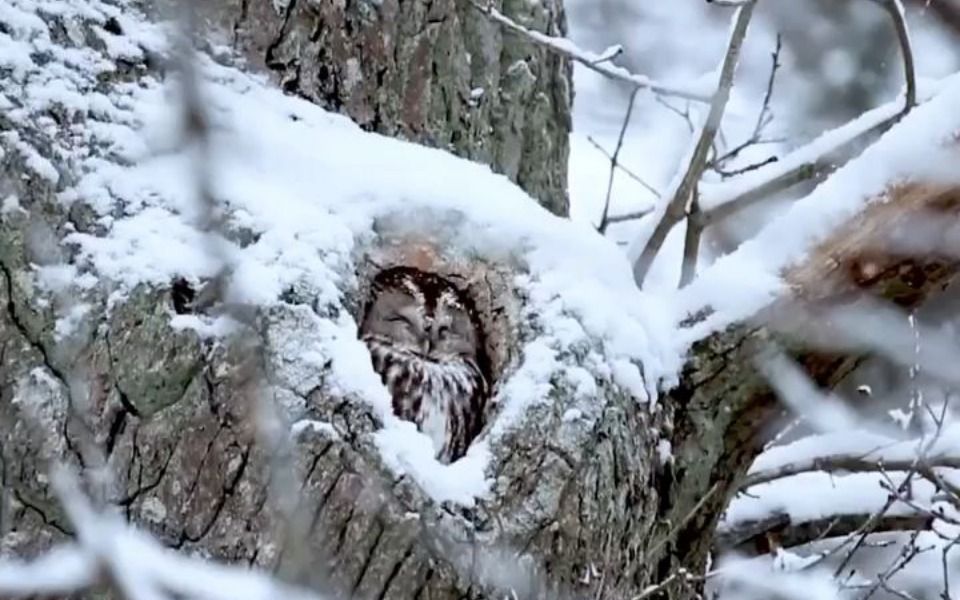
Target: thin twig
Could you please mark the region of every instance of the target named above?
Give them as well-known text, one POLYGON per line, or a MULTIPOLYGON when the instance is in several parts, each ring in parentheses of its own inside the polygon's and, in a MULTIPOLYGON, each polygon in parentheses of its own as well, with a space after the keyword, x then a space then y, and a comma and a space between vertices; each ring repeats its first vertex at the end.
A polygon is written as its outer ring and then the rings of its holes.
POLYGON ((686 570, 681 568, 658 583, 650 585, 645 588, 637 595, 632 597, 631 600, 643 600, 650 597, 670 585, 673 581, 679 577, 687 577, 688 573, 686 570))
MULTIPOLYGON (((893 471, 906 471, 914 466, 915 457, 891 459, 880 457, 868 459, 863 456, 840 454, 813 458, 809 460, 786 464, 770 469, 748 474, 742 485, 742 489, 810 472, 843 473, 861 473, 878 472, 882 469, 893 471)), ((938 456, 924 460, 923 468, 943 468, 960 469, 960 456, 938 456)))
POLYGON ((689 101, 682 111, 667 101, 666 98, 660 95, 655 95, 654 97, 655 101, 677 115, 684 120, 691 135, 696 129, 690 114, 689 101))
POLYGON ((673 227, 678 222, 686 215, 690 200, 706 166, 709 152, 720 126, 733 84, 733 80, 741 49, 756 2, 753 0, 738 8, 735 17, 735 22, 728 46, 721 68, 717 89, 711 101, 708 116, 694 147, 684 173, 678 184, 666 208, 662 219, 655 229, 633 267, 635 281, 640 288, 652 263, 673 227))
POLYGON ((613 153, 610 157, 610 169, 609 173, 604 206, 598 228, 599 233, 605 233, 608 223, 609 210, 611 201, 613 185, 618 164, 618 158, 623 146, 626 132, 628 128, 632 114, 635 101, 639 88, 634 88, 631 92, 629 97, 628 104, 620 129, 615 149, 613 153))
POLYGON ((893 23, 897 37, 903 64, 906 88, 903 114, 909 112, 917 103, 916 78, 913 50, 905 15, 904 7, 901 0, 870 0, 881 5, 888 13, 893 23))
POLYGON ((619 215, 610 216, 607 220, 608 225, 623 222, 640 219, 652 213, 654 209, 651 207, 645 209, 619 215))
POLYGON ((653 543, 648 551, 648 555, 652 556, 656 556, 659 549, 673 539, 676 535, 702 508, 711 497, 719 489, 719 482, 715 482, 679 522, 675 523, 663 537, 653 543))
POLYGON ((778 162, 778 156, 772 155, 765 159, 733 170, 726 170, 719 167, 714 167, 714 170, 724 178, 730 178, 760 169, 770 164, 778 162))
MULTIPOLYGON (((772 111, 770 105, 772 100, 777 74, 781 66, 780 57, 782 49, 782 36, 778 32, 774 50, 771 54, 771 68, 768 78, 763 98, 752 133, 745 141, 711 161, 710 166, 724 176, 732 176, 758 167, 746 168, 738 172, 724 172, 721 168, 724 163, 736 157, 746 148, 766 142, 762 139, 763 131, 772 120, 772 111)), ((773 161, 769 160, 761 165, 773 161)))
MULTIPOLYGON (((641 185, 657 198, 661 197, 660 192, 633 171, 618 161, 616 167, 629 177, 641 185)), ((591 145, 605 156, 608 160, 612 160, 613 155, 591 136, 586 137, 591 145)))
POLYGON ((729 197, 711 198, 712 207, 702 212, 703 225, 708 226, 723 220, 735 213, 769 198, 778 193, 786 190, 801 182, 819 178, 835 170, 858 148, 881 135, 899 120, 899 114, 892 114, 862 130, 859 120, 849 123, 834 132, 839 133, 845 128, 852 129, 850 135, 838 135, 838 141, 830 146, 817 152, 811 152, 813 145, 802 147, 778 161, 778 167, 772 169, 769 177, 763 178, 755 185, 743 191, 739 191, 729 197), (794 163, 792 167, 783 169, 782 165, 794 163))
POLYGON ((692 87, 687 88, 664 84, 643 75, 631 73, 625 68, 607 63, 610 59, 605 55, 582 50, 566 38, 550 36, 529 29, 515 22, 490 5, 485 5, 477 0, 466 0, 475 8, 508 30, 515 33, 540 46, 577 62, 611 79, 628 84, 638 89, 648 89, 654 93, 674 96, 705 103, 710 101, 710 97, 692 87))

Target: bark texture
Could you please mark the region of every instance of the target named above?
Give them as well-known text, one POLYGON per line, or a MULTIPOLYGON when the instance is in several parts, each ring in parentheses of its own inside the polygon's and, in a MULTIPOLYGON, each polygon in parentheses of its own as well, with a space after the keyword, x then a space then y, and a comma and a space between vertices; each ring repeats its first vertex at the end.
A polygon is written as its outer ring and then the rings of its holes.
MULTIPOLYGON (((409 476, 397 477, 383 462, 372 436, 381 423, 364 401, 343 395, 326 383, 326 371, 291 372, 301 341, 319 338, 316 319, 338 310, 294 293, 250 322, 262 344, 254 353, 239 340, 217 345, 171 325, 171 315, 185 310, 184 290, 173 283, 140 288, 117 303, 106 280, 82 292, 87 311, 82 327, 66 338, 57 333, 57 308, 70 299, 49 294, 36 285, 35 266, 72 262, 70 248, 57 245, 68 232, 97 230, 80 202, 69 208, 56 194, 71 185, 69 162, 51 149, 67 129, 95 116, 82 114, 51 128, 37 119, 0 119, 1 127, 17 136, 0 136, 0 187, 20 204, 2 213, 0 238, 0 553, 31 557, 72 532, 49 488, 47 474, 53 461, 67 461, 87 475, 88 492, 101 502, 119 505, 129 519, 174 548, 264 568, 337 597, 451 600, 462 598, 630 598, 681 569, 702 573, 721 513, 760 446, 759 434, 777 411, 771 391, 753 363, 777 335, 759 324, 737 325, 696 345, 678 385, 651 410, 596 371, 589 355, 600 347, 563 347, 558 354, 564 368, 585 370, 598 383, 596 395, 579 395, 572 382, 558 375, 545 402, 530 407, 516 427, 492 435, 491 496, 471 507, 432 501, 409 476), (328 422, 333 428, 304 428, 293 436, 256 426, 257 399, 266 395, 295 416, 328 422), (18 139, 38 149, 63 176, 55 181, 37 174, 35 158, 18 150, 18 139), (658 449, 667 440, 674 460, 662 463, 658 449)), ((947 256, 922 261, 876 256, 869 280, 848 277, 858 248, 824 246, 822 267, 795 274, 800 289, 822 286, 826 298, 866 292, 912 306, 950 281, 958 265, 947 256)), ((543 335, 543 322, 509 286, 517 266, 494 265, 488 310, 501 318, 500 378, 509 378, 524 345, 543 335)), ((289 3, 274 31, 288 31, 272 49, 274 60, 285 41, 306 46, 306 38, 291 34, 328 9, 372 19, 393 4, 301 2, 289 3)), ((54 13, 43 17, 65 47, 93 46, 94 30, 110 25, 95 13, 70 24, 54 13)), ((831 385, 849 369, 855 358, 794 351, 819 384, 831 385)), ((955 218, 960 202, 956 189, 916 190, 903 210, 936 210, 955 218)), ((87 83, 89 92, 153 73, 154 66, 133 61, 87 83)), ((869 211, 855 230, 882 235, 897 223, 897 210, 869 211)), ((359 267, 356 278, 343 280, 347 309, 363 305, 365 272, 359 267)), ((659 596, 680 599, 697 597, 702 582, 679 578, 659 596)), ((426 29, 431 40, 464 16, 456 11, 426 29)), ((234 21, 244 23, 263 7, 251 1, 235 6, 234 21)), ((465 52, 462 35, 453 46, 425 45, 434 53, 465 52)), ((566 129, 539 129, 565 148, 566 129)), ((529 96, 499 99, 521 113, 529 96)), ((418 15, 419 2, 404 3, 401 13, 418 15)), ((403 92, 394 88, 391 102, 402 105, 403 92)), ((569 98, 564 82, 550 92, 569 98)), ((411 75, 395 73, 401 89, 411 75)), ((355 101, 340 87, 342 105, 355 101)), ((514 51, 495 45, 494 55, 514 51)), ((496 139, 488 129, 477 138, 496 139)))
MULTIPOLYGON (((252 65, 266 70, 284 90, 346 115, 367 130, 440 148, 489 165, 521 186, 551 212, 568 215, 567 177, 568 135, 571 126, 572 70, 570 62, 503 31, 485 18, 465 0, 368 0, 320 1, 220 0, 208 4, 211 19, 225 34, 224 41, 248 57, 252 65)), ((554 36, 566 35, 566 20, 562 0, 497 0, 493 5, 526 27, 554 36)))

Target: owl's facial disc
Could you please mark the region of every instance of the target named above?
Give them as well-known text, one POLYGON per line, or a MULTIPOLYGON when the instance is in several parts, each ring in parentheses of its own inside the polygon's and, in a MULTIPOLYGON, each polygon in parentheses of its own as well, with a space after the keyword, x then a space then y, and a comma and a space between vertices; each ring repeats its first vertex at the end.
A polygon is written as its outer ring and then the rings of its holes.
POLYGON ((437 288, 436 283, 428 279, 421 282, 406 277, 386 287, 378 288, 361 328, 362 335, 374 335, 383 340, 389 340, 395 350, 400 350, 415 356, 419 359, 440 364, 458 360, 476 360, 479 338, 476 325, 454 288, 437 288))

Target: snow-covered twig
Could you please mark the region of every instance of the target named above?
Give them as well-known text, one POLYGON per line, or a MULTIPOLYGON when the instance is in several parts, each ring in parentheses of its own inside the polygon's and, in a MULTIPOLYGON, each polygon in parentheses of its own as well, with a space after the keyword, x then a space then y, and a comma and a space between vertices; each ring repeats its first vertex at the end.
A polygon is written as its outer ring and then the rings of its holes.
POLYGON ((795 150, 768 167, 719 185, 704 187, 703 211, 694 218, 701 220, 703 226, 709 226, 727 218, 737 212, 768 198, 801 182, 821 176, 835 169, 842 161, 839 157, 847 157, 857 149, 877 138, 898 120, 900 109, 899 103, 891 102, 868 112, 856 119, 823 134, 810 143, 795 150))
POLYGON ((746 140, 712 160, 709 166, 723 177, 729 177, 751 171, 776 161, 777 157, 771 157, 760 163, 757 163, 731 171, 725 171, 722 166, 728 161, 735 158, 747 148, 764 142, 763 137, 763 131, 772 119, 771 105, 777 73, 781 67, 780 56, 782 49, 782 36, 777 33, 775 47, 771 55, 772 63, 760 109, 752 133, 746 140))
MULTIPOLYGON (((618 160, 616 164, 617 168, 625 173, 629 177, 638 183, 653 195, 658 198, 661 196, 660 192, 646 181, 630 169, 624 165, 618 160)), ((609 160, 613 160, 613 155, 591 136, 587 136, 587 140, 591 145, 605 156, 609 160)), ((614 217, 609 217, 607 222, 617 222, 614 217)), ((644 215, 649 211, 643 211, 644 215)), ((623 221, 628 219, 619 219, 623 221)))
MULTIPOLYGON (((784 464, 774 468, 750 473, 740 487, 745 488, 804 473, 815 472, 837 473, 878 472, 882 469, 893 471, 906 471, 913 467, 915 457, 885 458, 881 456, 868 458, 864 455, 839 454, 818 457, 792 463, 784 464)), ((943 468, 960 469, 960 456, 944 455, 925 458, 922 466, 926 468, 943 468)))
POLYGON ((231 376, 237 380, 242 394, 234 401, 242 401, 250 407, 248 417, 261 445, 269 450, 271 473, 270 484, 274 491, 270 498, 277 515, 277 525, 286 544, 284 560, 286 569, 297 569, 310 560, 304 545, 306 538, 304 532, 311 529, 305 514, 298 510, 299 489, 292 463, 293 457, 288 427, 272 400, 273 395, 265 392, 268 386, 263 368, 265 363, 265 342, 255 320, 256 308, 224 296, 235 268, 222 245, 215 243, 216 238, 229 239, 226 215, 214 192, 215 169, 214 140, 208 107, 204 99, 200 59, 197 53, 199 25, 196 6, 188 0, 182 0, 178 6, 181 28, 176 58, 181 77, 181 98, 184 142, 193 146, 195 158, 192 164, 197 202, 201 217, 197 226, 207 233, 205 251, 220 269, 206 288, 205 304, 217 303, 216 309, 226 315, 232 322, 244 325, 251 334, 232 339, 236 367, 231 376))
POLYGON ((599 54, 581 49, 568 39, 560 37, 550 36, 527 28, 517 23, 496 9, 477 0, 468 0, 472 6, 506 29, 523 37, 536 44, 577 62, 594 71, 611 79, 628 84, 637 89, 648 89, 654 93, 678 97, 705 103, 710 101, 710 96, 694 87, 684 87, 660 83, 643 75, 631 73, 627 69, 608 63, 614 53, 607 51, 599 54))
POLYGON ((733 527, 720 530, 714 539, 714 549, 720 552, 735 551, 747 555, 769 552, 776 547, 791 548, 805 545, 829 538, 841 538, 860 534, 865 524, 870 523, 872 533, 929 530, 933 520, 928 514, 904 515, 885 515, 875 519, 872 513, 830 515, 819 518, 801 521, 795 520, 788 514, 778 513, 764 518, 736 523, 733 527))
POLYGON ((706 0, 707 3, 723 7, 739 7, 744 5, 750 2, 750 0, 706 0))
POLYGON ((77 545, 64 545, 53 549, 30 562, 14 560, 0 561, 0 597, 9 598, 39 596, 67 595, 93 586, 98 582, 97 563, 77 545))
POLYGON ((718 186, 718 190, 708 194, 709 207, 695 217, 701 227, 705 227, 721 221, 739 211, 803 181, 819 177, 837 168, 852 152, 880 136, 918 103, 916 80, 912 48, 902 6, 901 0, 872 0, 883 6, 890 14, 897 32, 904 64, 906 88, 903 100, 892 102, 869 111, 860 117, 822 135, 812 142, 794 151, 754 176, 718 186))
POLYGON ((717 88, 711 100, 710 107, 706 120, 694 145, 682 175, 674 184, 662 217, 633 266, 634 279, 638 286, 642 286, 651 265, 674 225, 698 207, 689 205, 695 200, 696 189, 707 164, 708 156, 718 131, 729 98, 740 53, 755 6, 755 0, 747 3, 737 9, 726 53, 722 62, 717 88))

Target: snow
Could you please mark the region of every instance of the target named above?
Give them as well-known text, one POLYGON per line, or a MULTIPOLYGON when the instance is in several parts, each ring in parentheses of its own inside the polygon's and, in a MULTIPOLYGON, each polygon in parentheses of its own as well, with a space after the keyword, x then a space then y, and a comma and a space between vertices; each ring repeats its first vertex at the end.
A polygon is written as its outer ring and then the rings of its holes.
MULTIPOLYGON (((927 92, 932 98, 914 109, 876 143, 866 148, 860 156, 843 166, 808 195, 792 204, 734 252, 721 258, 701 272, 693 283, 677 293, 675 299, 681 313, 693 314, 708 306, 716 312, 681 335, 681 343, 686 344, 757 313, 786 290, 780 272, 788 266, 800 262, 808 250, 870 202, 881 198, 892 182, 912 181, 956 183, 960 180, 953 165, 958 152, 950 140, 960 128, 960 116, 955 109, 960 101, 960 73, 935 84, 927 92)), ((860 119, 836 132, 826 134, 798 153, 799 158, 789 158, 772 166, 771 170, 777 173, 820 153, 855 132, 865 130, 895 109, 896 103, 866 113, 860 119)), ((770 176, 764 171, 757 171, 749 176, 756 183, 770 176)), ((719 205, 719 193, 712 202, 719 205)), ((736 192, 727 192, 724 197, 731 197, 736 192)))
POLYGON ((150 536, 128 525, 120 514, 95 512, 88 499, 78 492, 76 481, 59 471, 54 473, 54 485, 75 533, 75 541, 61 544, 31 562, 0 560, 0 596, 11 597, 66 595, 84 591, 106 579, 113 590, 127 598, 160 599, 172 597, 201 598, 208 600, 264 600, 281 597, 297 600, 320 600, 319 596, 275 581, 267 574, 250 570, 244 567, 215 564, 197 557, 189 557, 162 546, 150 536))
MULTIPOLYGON (((805 464, 834 457, 855 457, 867 461, 874 461, 880 464, 896 462, 908 463, 916 457, 919 441, 898 439, 863 429, 852 428, 839 432, 809 435, 792 443, 768 449, 756 458, 749 473, 758 473, 772 470, 784 465, 805 464)), ((936 440, 926 442, 926 461, 936 465, 938 458, 956 457, 960 448, 960 423, 945 427, 936 440)))
MULTIPOLYGON (((0 5, 0 69, 0 105, 5 117, 53 145, 40 151, 33 138, 12 131, 2 134, 3 150, 20 156, 39 183, 67 185, 57 198, 66 206, 83 203, 95 213, 99 232, 72 232, 65 241, 78 251, 76 264, 35 266, 36 287, 52 295, 92 289, 97 279, 109 284, 111 306, 140 284, 166 286, 177 276, 200 282, 229 265, 232 273, 227 300, 261 306, 272 327, 268 345, 292 436, 314 433, 338 438, 331 424, 303 417, 305 398, 317 386, 368 402, 385 424, 374 439, 393 472, 412 476, 430 496, 470 506, 491 488, 485 472, 494 439, 510 430, 531 407, 549 401, 549 391, 561 383, 586 403, 599 393, 598 379, 613 382, 646 404, 675 381, 690 343, 755 313, 784 291, 780 273, 833 228, 882 194, 891 181, 909 177, 956 182, 943 142, 960 128, 960 75, 920 87, 921 98, 929 98, 883 139, 768 224, 757 236, 704 270, 689 288, 636 290, 623 249, 595 233, 582 206, 573 222, 553 217, 506 179, 447 153, 364 132, 346 119, 282 94, 262 79, 205 58, 200 61, 204 95, 212 124, 211 186, 226 217, 228 239, 201 230, 195 182, 198 153, 180 142, 179 84, 175 74, 102 89, 98 79, 116 68, 114 59, 141 60, 145 51, 164 52, 164 27, 147 23, 132 10, 97 0, 8 0, 0 5), (438 245, 517 268, 516 288, 527 298, 521 320, 535 323, 539 332, 522 347, 522 361, 497 393, 500 414, 489 433, 452 466, 437 463, 430 438, 392 415, 389 396, 373 371, 342 293, 353 288, 356 252, 375 237, 379 223, 393 219, 415 221, 438 245), (37 10, 94 20, 105 50, 67 48, 53 37, 37 10), (692 328, 678 329, 680 320, 708 305, 714 313, 692 328), (291 288, 314 303, 289 305, 282 298, 291 288), (104 28, 109 17, 117 20, 123 33, 117 36, 104 28), (47 115, 60 110, 69 116, 61 126, 47 115), (583 357, 572 362, 563 351, 583 348, 583 357)), ((782 511, 799 520, 876 509, 886 500, 876 475, 808 473, 756 487, 730 505, 724 526, 782 511)), ((917 446, 873 432, 850 431, 857 423, 838 411, 817 423, 823 430, 843 430, 768 450, 751 472, 842 454, 866 455, 889 461, 914 456, 917 446)), ((159 553, 142 538, 122 534, 104 521, 118 565, 176 578, 186 596, 222 586, 219 597, 270 597, 266 580, 251 578, 241 587, 159 553)), ((725 182, 704 186, 703 208, 715 207, 818 156, 897 113, 899 99, 824 135, 769 166, 725 182)), ((599 68, 620 79, 702 100, 713 90, 715 71, 672 87, 605 63, 599 68)), ((236 331, 237 322, 194 315, 170 315, 172 326, 214 338, 236 331)), ((26 569, 55 568, 65 580, 79 581, 87 558, 69 547, 26 569)), ((679 124, 667 147, 656 141, 655 183, 671 190, 666 164, 682 157, 684 135, 679 124)), ((16 395, 14 402, 41 399, 38 411, 61 411, 55 383, 40 369, 26 383, 42 392, 16 395)), ((567 40, 528 33, 540 42, 592 63, 604 63, 621 51, 616 47, 590 54, 567 40)), ((80 301, 58 315, 57 339, 69 338, 91 306, 80 301)), ((650 192, 620 175, 615 186, 618 198, 631 193, 641 209, 655 201, 650 192)), ((567 425, 589 424, 592 412, 582 403, 562 414, 567 425)), ((3 218, 31 211, 17 196, 6 195, 0 208, 3 218)), ((931 450, 931 454, 956 452, 956 431, 950 428, 931 450)), ((775 560, 778 569, 791 570, 806 566, 803 558, 781 553, 775 560)), ((593 180, 574 169, 574 196, 584 196, 593 180)), ((643 162, 651 150, 626 147, 623 163, 643 162)), ((582 137, 572 138, 576 166, 589 151, 582 137)), ((656 446, 660 461, 669 463, 673 449, 666 438, 656 446)), ((0 590, 10 591, 11 570, 0 564, 0 590)), ((606 159, 594 157, 588 168, 606 174, 606 159)), ((917 497, 930 502, 930 487, 920 483, 917 497)), ((741 111, 735 91, 729 110, 741 111)), ((84 34, 67 28, 68 39, 84 34)))
MULTIPOLYGON (((860 473, 838 476, 819 472, 801 474, 752 487, 750 495, 743 495, 734 500, 727 509, 720 526, 721 530, 734 527, 740 523, 759 520, 778 514, 788 515, 795 524, 844 515, 870 515, 882 509, 888 500, 889 492, 881 484, 888 481, 884 475, 876 473, 860 473)), ((903 496, 912 498, 917 504, 929 506, 935 492, 935 486, 914 476, 911 486, 912 492, 905 492, 903 496)), ((886 513, 892 516, 916 514, 916 509, 897 499, 886 513)), ((887 473, 894 486, 899 486, 904 480, 904 473, 887 473)))
POLYGON ((707 103, 714 90, 712 84, 703 85, 707 82, 702 81, 692 84, 669 85, 658 82, 644 75, 636 74, 621 66, 608 64, 611 59, 623 51, 619 45, 610 46, 600 53, 583 50, 568 38, 551 36, 522 26, 512 21, 495 8, 491 6, 482 8, 491 19, 503 25, 508 29, 521 34, 536 42, 591 68, 610 78, 629 83, 637 87, 649 89, 656 92, 707 103))
POLYGON ((0 594, 9 597, 18 597, 34 595, 52 595, 71 591, 91 585, 96 581, 96 563, 90 556, 71 546, 62 546, 49 551, 40 558, 31 562, 13 561, 0 562, 0 594))
MULTIPOLYGON (((654 402, 660 389, 675 380, 684 352, 671 343, 671 309, 657 297, 635 290, 628 261, 618 247, 587 226, 552 216, 512 183, 483 166, 435 150, 364 132, 345 118, 283 94, 260 78, 202 57, 203 96, 212 128, 209 173, 213 192, 224 212, 230 240, 201 230, 194 180, 198 154, 180 142, 181 118, 177 75, 102 89, 95 80, 114 65, 90 49, 60 48, 32 12, 36 4, 19 0, 4 7, 7 18, 25 24, 4 40, 18 49, 18 76, 0 84, 3 94, 20 102, 16 117, 26 123, 54 104, 87 116, 86 126, 71 128, 72 140, 54 139, 53 154, 71 166, 76 182, 59 195, 64 205, 85 203, 97 216, 98 233, 75 231, 64 242, 77 250, 75 267, 81 275, 110 281, 112 305, 139 284, 166 286, 178 276, 194 282, 212 277, 227 263, 233 272, 225 299, 276 310, 278 332, 271 340, 278 382, 301 395, 320 383, 317 374, 330 369, 323 383, 333 393, 366 399, 386 424, 376 439, 389 466, 410 474, 439 500, 450 499, 467 504, 490 488, 482 472, 490 455, 484 439, 456 465, 440 465, 433 458, 428 438, 393 417, 386 391, 372 369, 365 346, 357 340, 356 324, 343 306, 342 291, 352 287, 355 251, 374 237, 377 224, 389 219, 415 221, 440 247, 452 247, 462 256, 480 257, 510 265, 522 273, 515 285, 529 300, 521 320, 534 320, 541 331, 523 350, 523 360, 495 399, 503 410, 490 435, 507 432, 530 405, 545 402, 553 381, 566 381, 581 399, 596 394, 596 377, 612 379, 642 402, 654 402), (592 349, 585 365, 573 364, 558 351, 579 346, 592 349), (291 288, 316 306, 288 306, 280 297, 291 288), (42 49, 53 59, 42 66, 30 58, 42 49)), ((99 23, 115 15, 125 33, 108 43, 108 53, 133 53, 136 45, 162 51, 162 28, 138 21, 131 9, 122 13, 96 0, 56 3, 56 10, 91 13, 99 23)), ((205 337, 229 330, 226 323, 171 315, 175 328, 193 328, 205 337)), ((77 308, 62 323, 64 336, 73 328, 77 308)), ((30 156, 33 147, 21 140, 15 149, 30 156)))

